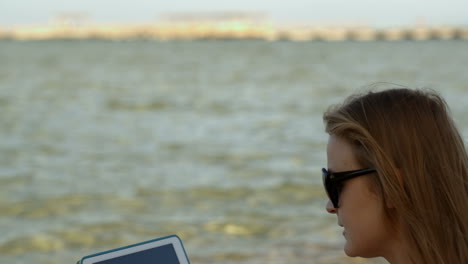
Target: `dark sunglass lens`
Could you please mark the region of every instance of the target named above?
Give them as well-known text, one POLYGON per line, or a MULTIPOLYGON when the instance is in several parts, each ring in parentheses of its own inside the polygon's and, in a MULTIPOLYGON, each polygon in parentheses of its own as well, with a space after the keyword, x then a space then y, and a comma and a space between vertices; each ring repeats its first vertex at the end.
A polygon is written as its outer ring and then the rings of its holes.
POLYGON ((323 168, 322 171, 322 173, 323 183, 328 196, 332 203, 334 207, 334 208, 338 208, 339 193, 336 187, 336 183, 333 182, 330 178, 330 176, 327 170, 323 168))
POLYGON ((333 204, 334 208, 338 208, 339 201, 339 197, 340 191, 337 185, 336 187, 336 184, 338 183, 334 183, 330 188, 331 190, 332 196, 331 200, 333 204))
POLYGON ((334 182, 328 181, 326 187, 327 192, 330 199, 335 209, 336 207, 337 209, 338 201, 339 197, 338 199, 339 194, 334 182))

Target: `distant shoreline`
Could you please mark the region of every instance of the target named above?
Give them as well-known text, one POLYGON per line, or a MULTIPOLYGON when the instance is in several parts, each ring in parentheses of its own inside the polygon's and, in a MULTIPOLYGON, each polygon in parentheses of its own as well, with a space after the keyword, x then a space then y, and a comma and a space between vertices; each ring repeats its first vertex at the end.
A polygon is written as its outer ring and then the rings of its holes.
POLYGON ((468 26, 414 26, 387 28, 376 28, 364 26, 277 26, 266 23, 256 23, 237 21, 225 21, 227 22, 207 23, 186 22, 137 25, 79 25, 61 24, 7 27, 0 27, 0 39, 21 40, 84 39, 123 40, 143 39, 154 40, 221 40, 250 39, 272 41, 287 40, 292 41, 368 41, 381 40, 385 41, 412 40, 418 41, 425 40, 468 40, 468 26))

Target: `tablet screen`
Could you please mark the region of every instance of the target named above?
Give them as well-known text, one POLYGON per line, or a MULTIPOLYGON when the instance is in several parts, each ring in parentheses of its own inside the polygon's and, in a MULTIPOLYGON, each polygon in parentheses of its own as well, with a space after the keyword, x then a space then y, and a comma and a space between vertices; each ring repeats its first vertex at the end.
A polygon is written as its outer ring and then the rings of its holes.
POLYGON ((145 250, 122 256, 121 256, 106 260, 97 262, 94 262, 94 264, 129 264, 133 263, 144 264, 180 264, 177 257, 176 253, 172 244, 169 244, 162 246, 145 250))

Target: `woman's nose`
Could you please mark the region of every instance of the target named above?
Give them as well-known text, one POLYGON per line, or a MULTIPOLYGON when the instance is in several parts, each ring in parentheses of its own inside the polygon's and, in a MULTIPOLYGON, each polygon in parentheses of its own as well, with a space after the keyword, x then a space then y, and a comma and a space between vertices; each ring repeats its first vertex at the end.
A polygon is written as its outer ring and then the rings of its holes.
POLYGON ((336 214, 336 207, 335 209, 331 201, 329 199, 326 205, 326 209, 328 213, 332 214, 336 214))

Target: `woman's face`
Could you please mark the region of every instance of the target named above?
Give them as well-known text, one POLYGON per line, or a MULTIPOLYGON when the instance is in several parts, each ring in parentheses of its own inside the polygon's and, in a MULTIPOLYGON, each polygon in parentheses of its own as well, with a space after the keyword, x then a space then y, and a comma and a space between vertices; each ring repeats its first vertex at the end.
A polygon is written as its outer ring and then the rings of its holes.
MULTIPOLYGON (((361 176, 342 182, 343 186, 339 202, 339 208, 334 208, 330 200, 326 207, 329 213, 336 214, 338 219, 338 224, 344 228, 343 235, 346 241, 344 248, 345 253, 349 256, 372 257, 383 256, 389 248, 389 243, 394 240, 393 233, 389 221, 385 214, 381 199, 378 194, 371 190, 370 177, 376 177, 375 173, 367 175, 361 176)), ((345 140, 337 136, 331 135, 328 142, 327 151, 328 170, 332 172, 337 172, 361 169, 364 168, 359 165, 352 150, 352 146, 345 140)))

